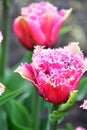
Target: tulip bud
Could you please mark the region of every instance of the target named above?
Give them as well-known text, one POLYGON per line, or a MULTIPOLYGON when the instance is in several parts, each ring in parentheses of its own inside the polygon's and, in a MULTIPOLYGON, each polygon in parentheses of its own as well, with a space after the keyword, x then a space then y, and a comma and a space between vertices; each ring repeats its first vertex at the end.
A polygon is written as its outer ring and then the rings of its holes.
POLYGON ((34 46, 39 45, 49 47, 51 47, 55 45, 58 39, 58 36, 60 31, 62 27, 62 26, 69 15, 71 13, 72 9, 66 10, 62 9, 59 11, 58 12, 57 8, 48 2, 40 2, 38 3, 33 3, 28 6, 21 9, 21 15, 15 19, 14 24, 14 31, 17 37, 21 43, 26 49, 33 50, 34 46))

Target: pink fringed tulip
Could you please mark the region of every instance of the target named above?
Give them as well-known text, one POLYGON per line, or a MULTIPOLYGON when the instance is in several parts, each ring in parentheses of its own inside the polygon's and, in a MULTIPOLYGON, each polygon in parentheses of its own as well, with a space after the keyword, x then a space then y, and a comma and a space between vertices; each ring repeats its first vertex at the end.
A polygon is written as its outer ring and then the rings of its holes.
POLYGON ((40 2, 38 3, 33 3, 28 6, 21 9, 21 16, 15 19, 14 24, 14 31, 16 34, 19 40, 24 47, 28 49, 33 50, 34 46, 36 45, 40 45, 48 47, 52 47, 57 42, 58 36, 62 26, 64 23, 69 14, 71 13, 72 9, 66 10, 63 9, 59 11, 58 12, 57 8, 48 2, 40 2))
POLYGON ((32 59, 32 63, 30 64, 25 63, 18 67, 16 70, 23 78, 27 79, 33 83, 37 89, 39 93, 46 101, 56 104, 61 104, 67 101, 70 95, 73 91, 78 89, 78 85, 81 78, 83 74, 87 69, 87 62, 79 48, 78 43, 72 43, 67 46, 63 48, 55 49, 49 49, 51 48, 46 49, 42 48, 44 47, 36 46, 34 52, 32 59))
POLYGON ((85 101, 84 99, 84 103, 79 107, 85 109, 87 110, 87 99, 85 101))
POLYGON ((1 83, 0 84, 0 97, 5 90, 5 86, 1 83))

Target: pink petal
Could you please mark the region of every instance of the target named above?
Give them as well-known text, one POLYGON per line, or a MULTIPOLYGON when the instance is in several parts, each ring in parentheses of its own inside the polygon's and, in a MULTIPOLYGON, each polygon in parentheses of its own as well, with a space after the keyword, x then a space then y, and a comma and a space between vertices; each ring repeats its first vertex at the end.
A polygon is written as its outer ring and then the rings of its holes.
POLYGON ((36 81, 35 82, 34 72, 32 66, 26 63, 23 64, 17 68, 14 72, 15 72, 19 73, 22 77, 30 81, 31 81, 34 85, 36 81))
POLYGON ((35 41, 34 43, 36 46, 36 42, 38 45, 44 45, 45 41, 46 43, 46 38, 40 27, 40 24, 36 21, 31 20, 29 19, 28 23, 31 30, 31 33, 34 41, 35 41))
POLYGON ((33 49, 33 45, 32 38, 30 34, 30 29, 28 23, 24 17, 20 16, 21 17, 16 18, 14 22, 14 30, 19 40, 22 44, 22 45, 28 49, 32 49, 31 50, 33 49))
POLYGON ((63 24, 64 24, 65 21, 68 17, 72 11, 71 7, 70 9, 66 10, 62 10, 64 9, 60 10, 59 15, 59 16, 58 20, 57 20, 55 25, 52 31, 51 37, 51 41, 55 43, 57 41, 59 33, 61 29, 63 24))
POLYGON ((57 22, 52 31, 51 37, 51 41, 54 43, 57 41, 59 33, 64 22, 64 19, 63 18, 59 18, 61 19, 57 22))

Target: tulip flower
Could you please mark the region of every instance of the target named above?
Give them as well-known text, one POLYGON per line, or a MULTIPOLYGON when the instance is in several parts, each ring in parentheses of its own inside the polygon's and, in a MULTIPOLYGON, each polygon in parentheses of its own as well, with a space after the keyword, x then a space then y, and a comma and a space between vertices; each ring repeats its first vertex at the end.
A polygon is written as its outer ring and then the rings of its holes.
POLYGON ((32 82, 37 89, 39 93, 46 101, 56 104, 60 104, 64 103, 68 100, 70 95, 73 91, 78 90, 78 86, 81 78, 83 74, 87 69, 87 59, 84 58, 83 54, 80 50, 78 43, 72 43, 67 46, 63 48, 55 49, 49 49, 51 48, 45 49, 40 46, 36 46, 34 52, 32 59, 32 63, 31 64, 25 63, 18 67, 15 71, 16 72, 17 72, 24 78, 32 82))
POLYGON ((15 19, 13 27, 14 29, 14 31, 21 44, 26 48, 30 50, 33 50, 34 46, 39 45, 49 47, 51 47, 55 45, 58 39, 58 36, 60 31, 62 27, 62 26, 69 15, 71 13, 72 9, 67 9, 69 10, 62 9, 59 11, 58 12, 57 7, 54 6, 48 2, 39 2, 37 3, 33 3, 28 6, 29 7, 24 7, 21 9, 21 13, 20 16, 15 19))

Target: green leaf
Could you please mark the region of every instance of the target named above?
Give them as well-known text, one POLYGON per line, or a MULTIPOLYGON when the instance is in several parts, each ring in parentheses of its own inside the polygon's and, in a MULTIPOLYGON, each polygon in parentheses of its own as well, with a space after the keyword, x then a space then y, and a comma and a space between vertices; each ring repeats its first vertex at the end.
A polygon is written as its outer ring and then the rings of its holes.
POLYGON ((0 130, 8 130, 7 119, 6 114, 3 108, 4 107, 0 107, 0 130))
POLYGON ((26 51, 26 54, 24 58, 27 63, 31 63, 32 61, 32 56, 33 52, 31 51, 26 51))
POLYGON ((77 96, 77 100, 80 101, 83 99, 84 99, 85 95, 86 97, 87 91, 87 77, 83 77, 80 82, 79 87, 78 95, 77 96))
POLYGON ((60 106, 58 109, 58 110, 51 112, 53 113, 49 115, 50 120, 53 122, 54 122, 58 121, 60 124, 61 121, 65 116, 71 107, 72 107, 76 100, 77 95, 77 91, 75 91, 71 93, 70 97, 66 103, 61 105, 60 106))
POLYGON ((30 95, 32 91, 31 92, 32 88, 33 88, 31 83, 24 79, 18 74, 10 71, 8 70, 7 69, 7 74, 5 83, 6 89, 3 95, 2 96, 1 98, 0 96, 0 105, 2 105, 12 99, 18 96, 22 93, 23 93, 20 97, 21 102, 22 101, 30 96, 30 95))
POLYGON ((12 100, 10 103, 10 110, 8 109, 9 120, 10 122, 10 126, 12 130, 32 130, 30 127, 31 117, 28 112, 26 108, 19 102, 16 100, 12 100))
POLYGON ((18 90, 16 89, 20 88, 20 86, 24 86, 26 84, 27 80, 23 79, 18 73, 12 72, 15 70, 12 70, 12 71, 8 69, 7 71, 6 69, 6 74, 5 81, 4 82, 7 88, 8 90, 8 87, 11 91, 18 90))
POLYGON ((11 91, 7 89, 6 90, 3 96, 1 97, 0 98, 0 106, 4 104, 10 100, 17 96, 23 92, 25 88, 25 86, 22 87, 14 91, 11 91))
POLYGON ((7 7, 8 6, 10 6, 11 2, 11 0, 6 0, 7 7))
POLYGON ((67 130, 74 130, 74 129, 70 123, 68 123, 67 126, 67 130))
POLYGON ((64 26, 60 31, 59 35, 61 36, 69 32, 70 32, 71 28, 68 26, 64 26))

